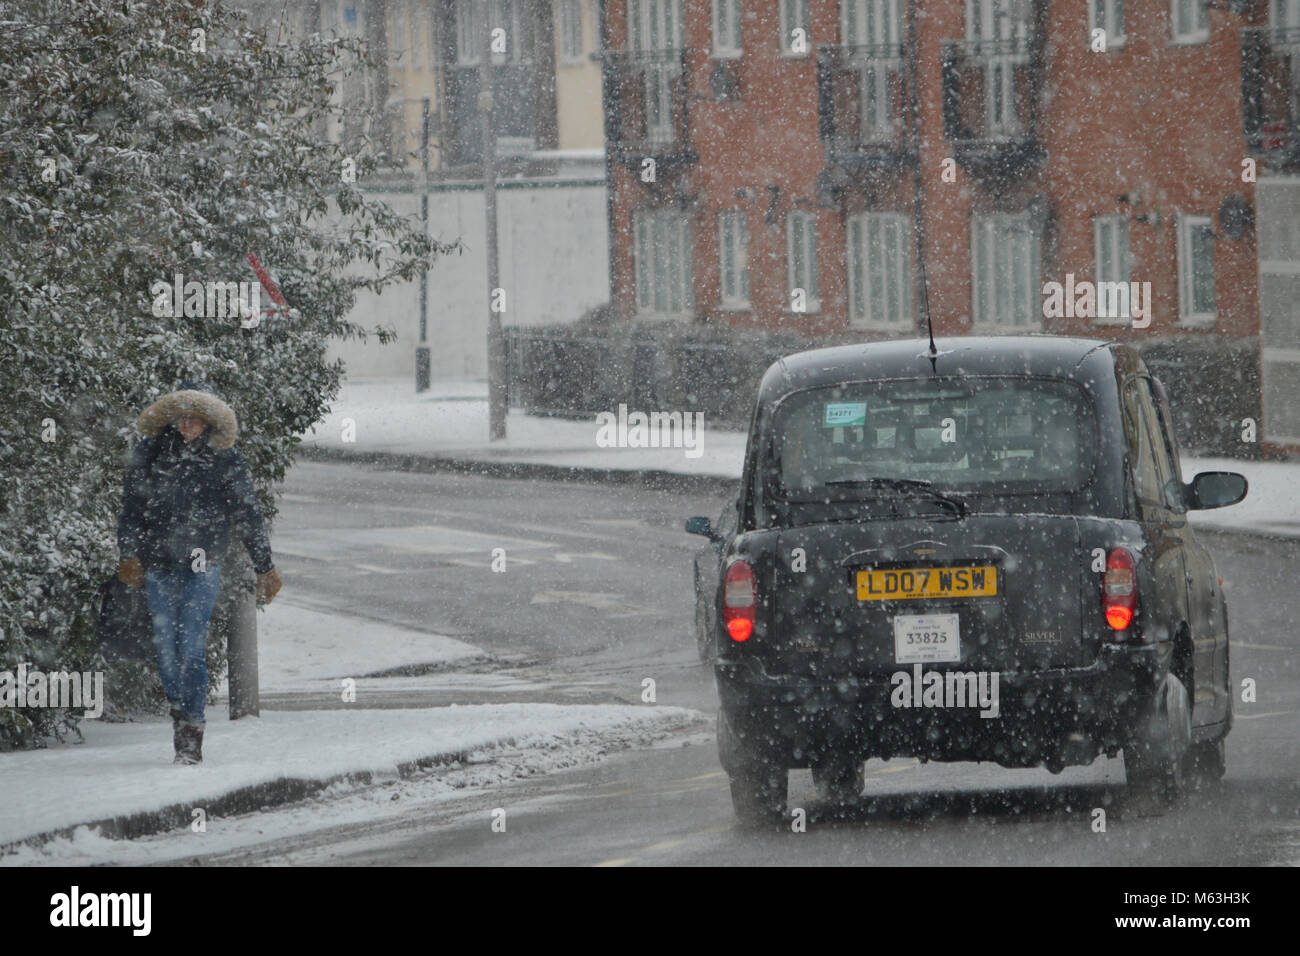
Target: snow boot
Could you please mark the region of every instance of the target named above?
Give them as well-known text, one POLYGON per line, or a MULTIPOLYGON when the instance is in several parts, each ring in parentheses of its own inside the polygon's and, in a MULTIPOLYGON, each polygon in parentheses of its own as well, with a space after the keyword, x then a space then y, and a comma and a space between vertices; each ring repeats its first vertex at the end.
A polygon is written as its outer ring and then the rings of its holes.
POLYGON ((181 751, 182 740, 180 728, 184 718, 184 711, 177 705, 170 706, 170 715, 172 719, 174 752, 178 757, 181 751))
POLYGON ((174 761, 177 764, 195 765, 202 762, 202 742, 205 725, 191 723, 182 719, 179 732, 180 742, 174 761))

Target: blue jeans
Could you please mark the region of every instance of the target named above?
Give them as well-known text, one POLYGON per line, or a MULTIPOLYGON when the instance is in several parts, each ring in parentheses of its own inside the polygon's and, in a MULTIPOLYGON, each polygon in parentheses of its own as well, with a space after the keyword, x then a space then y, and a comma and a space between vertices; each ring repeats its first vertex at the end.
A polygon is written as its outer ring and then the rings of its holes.
POLYGON ((206 649, 208 624, 221 583, 221 568, 215 564, 209 564, 204 572, 193 572, 186 568, 179 570, 147 570, 146 575, 147 600, 151 612, 161 680, 169 703, 183 711, 187 721, 198 724, 205 723, 205 707, 208 684, 206 649))

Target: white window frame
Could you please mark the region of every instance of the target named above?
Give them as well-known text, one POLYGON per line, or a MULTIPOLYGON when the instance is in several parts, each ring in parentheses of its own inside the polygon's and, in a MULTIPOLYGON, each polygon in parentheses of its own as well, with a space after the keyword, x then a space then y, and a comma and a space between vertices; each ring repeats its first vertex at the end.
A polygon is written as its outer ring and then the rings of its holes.
POLYGON ((634 51, 647 52, 659 52, 682 49, 682 0, 627 0, 626 8, 627 24, 627 48, 634 51))
POLYGON ((1043 323, 1041 268, 1041 236, 1027 213, 993 213, 973 215, 971 221, 972 326, 982 331, 1041 331, 1043 323), (1015 323, 1015 290, 1017 281, 1022 285, 1024 299, 1020 302, 1026 319, 1025 323, 1015 323), (1023 255, 1000 240, 1009 235, 1024 235, 1027 247, 1023 255), (1004 266, 1019 271, 1019 275, 998 276, 998 270, 1004 266), (993 289, 991 299, 987 304, 981 291, 987 288, 993 289), (1004 303, 1009 307, 1005 310, 999 307, 1004 303))
POLYGON ((750 284, 748 263, 749 237, 747 218, 745 212, 738 210, 726 210, 718 214, 719 240, 719 307, 724 310, 749 311, 752 307, 750 295, 750 284))
MULTIPOLYGON (((361 0, 322 0, 320 7, 320 31, 323 36, 361 39, 363 48, 366 44, 366 13, 361 0), (354 22, 349 24, 346 17, 347 10, 354 12, 354 22)), ((363 111, 374 101, 374 79, 372 70, 348 56, 348 65, 336 75, 332 102, 346 111, 359 109, 363 111), (347 68, 355 68, 355 72, 347 76, 347 68)), ((327 118, 325 135, 330 142, 340 142, 349 124, 333 114, 327 118)))
POLYGON ((1177 219, 1177 263, 1179 294, 1179 324, 1198 327, 1213 326, 1217 320, 1217 293, 1214 260, 1214 248, 1211 244, 1210 276, 1214 301, 1211 311, 1194 311, 1193 306, 1195 277, 1192 270, 1194 263, 1192 256, 1191 242, 1193 230, 1203 228, 1209 230, 1213 244, 1213 222, 1211 216, 1179 213, 1177 219))
POLYGON ((743 10, 742 0, 711 0, 711 12, 712 58, 725 59, 741 57, 743 51, 743 30, 742 26, 743 10), (724 11, 727 16, 727 22, 723 24, 721 16, 724 11))
POLYGON ((1121 282, 1126 285, 1131 282, 1131 258, 1129 248, 1129 230, 1127 217, 1120 215, 1101 215, 1093 217, 1094 248, 1094 274, 1097 294, 1096 299, 1098 313, 1093 320, 1098 325, 1126 325, 1132 315, 1104 317, 1100 315, 1102 297, 1100 291, 1102 282, 1121 282), (1113 273, 1107 273, 1103 268, 1104 252, 1115 266, 1113 273))
POLYGON ((792 312, 791 306, 794 289, 803 289, 805 293, 805 312, 796 314, 812 314, 820 312, 820 281, 817 254, 817 217, 811 213, 794 209, 786 215, 787 291, 785 311, 792 312), (796 251, 804 266, 802 275, 798 274, 796 251))
POLYGON ((863 212, 850 217, 846 231, 849 284, 848 314, 850 327, 895 331, 914 329, 915 318, 912 305, 912 219, 905 214, 894 212, 863 212), (896 302, 889 302, 889 278, 892 278, 896 302), (872 256, 873 249, 879 249, 885 256, 872 256), (873 236, 880 238, 878 246, 873 241, 873 236), (888 245, 891 241, 894 247, 891 255, 888 245), (875 307, 876 300, 880 301, 880 308, 875 307))
POLYGON ((1125 6, 1125 0, 1088 0, 1088 34, 1086 44, 1091 50, 1092 32, 1099 27, 1106 30, 1106 52, 1122 49, 1126 42, 1126 21, 1128 11, 1125 6), (1119 34, 1111 33, 1111 25, 1119 19, 1119 34), (1101 22, 1099 22, 1098 13, 1101 13, 1101 22))
POLYGON ((809 7, 809 0, 778 0, 779 56, 785 58, 803 58, 810 55, 813 43, 811 33, 809 7), (791 48, 793 29, 802 27, 806 32, 807 48, 804 52, 794 52, 791 48))
POLYGON ((903 0, 840 0, 840 27, 841 43, 848 47, 885 45, 896 47, 901 44, 903 35, 902 22, 903 0), (870 29, 859 29, 869 23, 870 29))
POLYGON ((582 0, 558 0, 558 30, 560 38, 560 63, 566 65, 582 64, 585 50, 583 7, 582 0))
POLYGON ((1016 108, 1015 67, 1028 62, 1028 51, 1023 46, 1030 36, 1030 25, 1027 19, 1015 16, 1013 11, 1020 1, 1028 5, 1028 0, 965 0, 966 39, 971 42, 984 41, 1020 41, 1022 49, 1017 52, 984 54, 984 84, 985 128, 990 136, 996 138, 1013 138, 1023 132, 1016 108))
POLYGON ((1025 40, 1029 39, 1030 27, 1028 19, 1014 15, 1014 8, 1022 1, 1027 8, 1032 0, 966 0, 965 9, 966 36, 968 40, 1025 40))
POLYGON ((1170 23, 1169 28, 1171 45, 1205 44, 1209 38, 1209 14, 1206 0, 1170 0, 1169 9, 1170 23), (1191 29, 1185 30, 1180 29, 1180 21, 1183 13, 1190 13, 1192 23, 1191 29))
MULTIPOLYGON (((1270 0, 1269 9, 1269 26, 1273 35, 1272 39, 1275 44, 1295 45, 1300 39, 1300 0, 1270 0)), ((1300 66, 1293 57, 1293 74, 1300 70, 1300 66)))
POLYGON ((633 231, 634 289, 637 312, 641 318, 689 319, 693 312, 690 226, 687 216, 674 210, 644 209, 633 213, 633 231), (657 280, 661 275, 664 285, 660 290, 657 280))
POLYGON ((454 14, 456 34, 456 65, 461 66, 478 65, 480 44, 478 8, 485 0, 456 0, 454 7, 454 14), (472 12, 466 15, 467 10, 472 12))
POLYGON ((869 55, 849 53, 856 62, 860 87, 859 95, 860 115, 859 121, 860 141, 864 143, 892 142, 897 133, 897 118, 892 114, 890 98, 891 88, 891 74, 901 67, 901 57, 896 55, 903 37, 902 0, 840 0, 840 36, 842 45, 849 48, 872 47, 880 54, 882 46, 889 49, 889 55, 869 55))

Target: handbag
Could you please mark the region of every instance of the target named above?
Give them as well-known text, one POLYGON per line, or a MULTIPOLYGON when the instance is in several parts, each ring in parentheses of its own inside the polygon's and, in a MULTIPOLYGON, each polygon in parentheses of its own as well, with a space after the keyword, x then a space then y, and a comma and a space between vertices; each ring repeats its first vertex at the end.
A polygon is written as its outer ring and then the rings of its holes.
POLYGON ((152 660, 155 654, 153 630, 145 589, 129 587, 114 575, 101 586, 97 636, 105 660, 111 662, 117 661, 152 660))

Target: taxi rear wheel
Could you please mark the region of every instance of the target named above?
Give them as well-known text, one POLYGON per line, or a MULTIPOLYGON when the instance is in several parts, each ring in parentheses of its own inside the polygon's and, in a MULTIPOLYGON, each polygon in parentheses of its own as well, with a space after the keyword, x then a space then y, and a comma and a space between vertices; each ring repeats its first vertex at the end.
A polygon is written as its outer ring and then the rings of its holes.
POLYGON ((752 752, 732 729, 725 710, 719 709, 717 733, 720 759, 728 775, 734 812, 741 825, 747 827, 769 826, 781 822, 785 817, 788 788, 788 771, 752 752))
POLYGON ((729 777, 733 809, 738 820, 744 826, 752 827, 773 825, 781 822, 785 817, 788 786, 788 771, 764 764, 755 764, 734 768, 729 777))
POLYGON ((1167 678, 1162 698, 1146 737, 1136 740, 1124 749, 1125 770, 1130 791, 1136 796, 1162 809, 1175 804, 1186 792, 1186 766, 1190 749, 1191 726, 1189 697, 1185 685, 1172 672, 1167 678))

